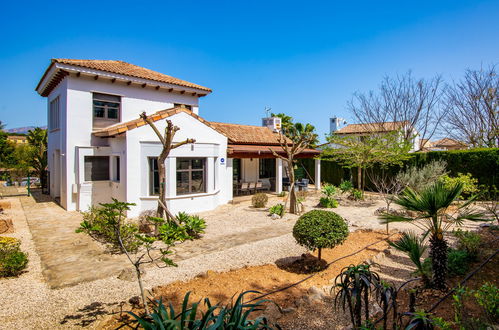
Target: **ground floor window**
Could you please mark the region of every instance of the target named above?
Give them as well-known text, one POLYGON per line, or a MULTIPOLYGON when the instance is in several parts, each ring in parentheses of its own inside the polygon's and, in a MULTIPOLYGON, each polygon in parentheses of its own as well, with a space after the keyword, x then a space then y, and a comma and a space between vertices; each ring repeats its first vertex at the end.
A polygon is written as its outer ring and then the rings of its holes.
POLYGON ((150 157, 148 158, 149 168, 149 195, 153 196, 158 195, 159 195, 159 191, 160 187, 159 180, 158 157, 150 157))
POLYGON ((205 178, 206 160, 205 158, 177 158, 176 181, 177 195, 191 194, 196 193, 202 193, 206 192, 206 182, 205 178))
POLYGON ((105 181, 110 180, 110 175, 109 156, 84 156, 84 181, 105 181))
POLYGON ((259 178, 273 178, 277 175, 275 175, 276 171, 276 159, 274 158, 261 158, 263 159, 259 159, 259 178))

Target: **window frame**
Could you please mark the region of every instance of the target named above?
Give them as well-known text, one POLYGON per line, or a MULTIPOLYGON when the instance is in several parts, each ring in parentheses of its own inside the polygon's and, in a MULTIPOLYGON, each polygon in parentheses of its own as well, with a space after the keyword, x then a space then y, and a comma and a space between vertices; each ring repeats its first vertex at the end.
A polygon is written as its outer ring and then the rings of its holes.
POLYGON ((85 183, 86 182, 101 182, 110 181, 111 179, 111 175, 110 171, 111 167, 111 161, 110 156, 87 155, 86 155, 83 160, 83 164, 84 168, 83 169, 84 173, 83 174, 85 183), (107 159, 107 174, 106 178, 102 179, 94 179, 93 176, 93 165, 92 163, 92 168, 90 173, 90 177, 87 177, 87 169, 86 171, 87 165, 87 159, 91 159, 89 158, 98 159, 107 159))
POLYGON ((159 172, 158 157, 147 157, 148 169, 148 192, 149 196, 159 196, 160 185, 159 178, 159 172), (155 191, 155 179, 154 175, 156 172, 158 177, 157 181, 158 185, 157 186, 157 194, 155 191), (154 160, 156 165, 155 167, 157 168, 152 168, 154 164, 154 160))
POLYGON ((50 131, 54 131, 60 129, 60 97, 58 94, 58 96, 51 100, 49 104, 49 108, 48 129, 50 131))
POLYGON ((207 157, 177 157, 176 160, 176 173, 175 177, 176 189, 176 195, 178 196, 198 194, 204 194, 208 192, 207 185, 207 157), (188 173, 188 188, 189 186, 188 192, 179 193, 178 188, 179 183, 178 176, 179 173, 188 173), (203 186, 201 191, 192 191, 193 181, 192 176, 193 172, 202 172, 202 178, 203 186), (189 160, 189 167, 186 169, 178 169, 179 163, 181 160, 189 160), (195 168, 193 170, 192 165, 194 160, 202 160, 202 168, 199 169, 195 168))
POLYGON ((98 92, 92 92, 92 115, 93 125, 96 126, 95 123, 109 123, 109 125, 121 122, 122 102, 122 96, 120 95, 111 94, 98 92), (117 103, 119 107, 110 107, 109 105, 105 104, 101 106, 99 105, 95 105, 95 101, 106 103, 117 103), (117 109, 117 118, 109 118, 109 109, 117 109), (104 112, 104 117, 96 117, 96 108, 103 108, 104 112), (109 100, 101 96, 109 96, 114 97, 119 99, 115 101, 109 100))

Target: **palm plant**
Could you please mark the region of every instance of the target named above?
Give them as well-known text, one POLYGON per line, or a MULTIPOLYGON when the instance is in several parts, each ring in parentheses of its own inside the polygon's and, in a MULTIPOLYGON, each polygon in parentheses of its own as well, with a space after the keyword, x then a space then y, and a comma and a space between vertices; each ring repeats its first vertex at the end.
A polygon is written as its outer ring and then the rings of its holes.
POLYGON ((430 286, 430 281, 425 270, 421 261, 423 255, 427 248, 427 246, 423 242, 425 237, 419 237, 413 232, 404 232, 399 240, 395 241, 389 241, 389 244, 396 249, 403 252, 407 254, 412 262, 413 262, 417 269, 416 273, 420 276, 425 286, 428 287, 430 286))
POLYGON ((48 163, 47 152, 47 130, 38 127, 33 130, 29 130, 27 136, 27 140, 29 145, 33 147, 33 152, 32 165, 40 179, 41 184, 43 190, 46 186, 46 173, 45 171, 48 163))
POLYGON ((420 192, 418 192, 408 187, 399 197, 395 198, 394 203, 399 205, 407 210, 415 213, 415 217, 407 217, 385 213, 381 217, 383 223, 400 222, 408 222, 423 230, 426 236, 429 234, 430 248, 430 256, 432 261, 433 279, 433 287, 437 289, 446 289, 445 281, 447 273, 447 261, 448 245, 444 237, 444 232, 454 225, 461 226, 464 220, 482 220, 482 214, 473 211, 469 207, 476 198, 473 198, 458 207, 457 211, 452 214, 448 214, 448 209, 461 193, 463 188, 463 183, 456 183, 454 186, 446 188, 442 182, 438 181, 420 192))

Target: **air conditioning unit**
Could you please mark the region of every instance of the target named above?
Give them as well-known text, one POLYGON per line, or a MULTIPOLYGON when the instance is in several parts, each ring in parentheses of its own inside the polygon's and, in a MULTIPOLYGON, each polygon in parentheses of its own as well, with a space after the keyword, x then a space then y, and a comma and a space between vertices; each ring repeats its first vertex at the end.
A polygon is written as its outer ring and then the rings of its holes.
POLYGON ((281 118, 277 117, 270 117, 266 118, 262 118, 262 126, 266 127, 270 129, 274 132, 279 132, 281 129, 281 118))

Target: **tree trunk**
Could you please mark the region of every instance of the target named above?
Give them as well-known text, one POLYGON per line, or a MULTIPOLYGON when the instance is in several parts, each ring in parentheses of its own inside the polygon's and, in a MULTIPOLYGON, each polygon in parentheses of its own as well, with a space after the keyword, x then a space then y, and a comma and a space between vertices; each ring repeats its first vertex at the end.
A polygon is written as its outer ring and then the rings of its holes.
POLYGON ((138 281, 139 287, 141 293, 141 297, 144 305, 144 309, 147 315, 149 312, 147 301, 146 299, 142 281, 140 269, 140 264, 134 264, 135 269, 138 281))
POLYGON ((359 190, 362 190, 362 169, 363 168, 359 167, 357 169, 357 186, 359 190))
POLYGON ((318 259, 320 262, 321 258, 321 248, 318 248, 318 259))
POLYGON ((296 214, 298 213, 297 206, 297 202, 295 190, 295 176, 293 166, 293 159, 289 159, 288 162, 288 174, 290 181, 290 193, 289 197, 290 203, 290 211, 288 211, 292 214, 296 214))
POLYGON ((442 232, 438 233, 434 233, 430 238, 430 257, 432 261, 433 279, 433 287, 436 289, 442 290, 446 289, 446 284, 445 282, 447 274, 447 253, 448 247, 447 242, 444 240, 442 232))

